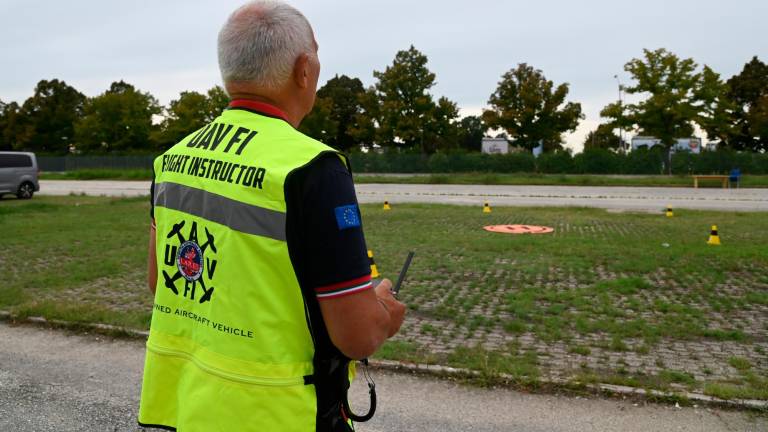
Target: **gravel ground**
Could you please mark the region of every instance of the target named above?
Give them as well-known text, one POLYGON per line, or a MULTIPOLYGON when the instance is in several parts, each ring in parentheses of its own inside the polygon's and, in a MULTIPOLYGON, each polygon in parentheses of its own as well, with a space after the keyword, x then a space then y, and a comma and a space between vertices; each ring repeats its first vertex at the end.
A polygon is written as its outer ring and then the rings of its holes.
MULTIPOLYGON (((508 390, 471 388, 454 383, 374 370, 379 396, 379 411, 370 423, 358 425, 357 430, 362 432, 415 431, 475 431, 479 432, 518 431, 768 431, 768 418, 747 413, 698 408, 678 408, 662 405, 648 405, 619 400, 590 399, 545 395, 531 395, 508 390)), ((17 432, 116 431, 138 431, 135 420, 144 354, 143 342, 133 340, 116 340, 93 334, 78 334, 29 326, 12 326, 0 322, 0 426, 0 430, 17 432)), ((368 398, 363 382, 358 381, 353 388, 353 406, 363 410, 368 398)))

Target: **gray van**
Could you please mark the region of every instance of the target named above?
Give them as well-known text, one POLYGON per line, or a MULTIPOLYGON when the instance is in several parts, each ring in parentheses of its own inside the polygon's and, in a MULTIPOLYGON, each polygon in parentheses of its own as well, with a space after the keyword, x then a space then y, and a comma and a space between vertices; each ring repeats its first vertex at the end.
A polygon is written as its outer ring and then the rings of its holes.
POLYGON ((0 152, 0 198, 5 194, 13 194, 22 199, 27 199, 32 198, 34 192, 39 191, 38 172, 38 165, 34 153, 24 152, 0 152))

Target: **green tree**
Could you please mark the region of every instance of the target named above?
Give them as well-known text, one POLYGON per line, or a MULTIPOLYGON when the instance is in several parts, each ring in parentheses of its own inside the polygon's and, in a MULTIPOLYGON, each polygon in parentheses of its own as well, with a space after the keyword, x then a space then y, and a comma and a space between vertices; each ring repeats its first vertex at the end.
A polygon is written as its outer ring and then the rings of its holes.
POLYGON ((105 93, 88 100, 84 110, 84 115, 76 125, 75 131, 78 150, 86 153, 93 152, 128 151, 151 149, 155 146, 150 141, 150 135, 154 129, 152 116, 160 113, 160 108, 156 100, 150 94, 139 91, 133 86, 122 81, 113 83, 105 93))
POLYGON ((487 128, 481 116, 468 116, 461 119, 458 125, 458 143, 459 147, 467 151, 478 152, 482 150, 482 139, 485 135, 487 128))
POLYGON ((164 117, 159 129, 153 134, 153 140, 160 150, 165 150, 177 143, 186 136, 197 130, 207 124, 207 100, 206 96, 200 93, 192 91, 186 91, 181 93, 179 98, 171 101, 168 106, 163 109, 164 117))
POLYGON ((586 137, 583 144, 584 150, 599 149, 603 149, 618 150, 622 148, 622 142, 619 136, 615 135, 613 126, 609 124, 600 124, 595 130, 590 132, 586 137))
POLYGON ((360 141, 378 144, 382 146, 395 146, 401 148, 417 148, 426 153, 432 153, 438 149, 451 146, 453 121, 459 116, 455 104, 446 98, 442 98, 436 103, 429 91, 435 84, 435 75, 427 67, 427 57, 412 46, 407 50, 399 51, 396 55, 393 63, 382 72, 374 71, 374 77, 379 81, 360 96, 361 109, 356 118, 356 123, 350 134, 360 141))
MULTIPOLYGON (((633 59, 626 64, 624 69, 631 74, 635 84, 624 88, 628 94, 648 94, 647 98, 637 103, 624 105, 610 104, 601 111, 601 116, 612 119, 611 125, 628 125, 646 135, 650 135, 660 139, 666 150, 667 156, 667 171, 671 174, 671 149, 677 138, 688 137, 694 133, 694 122, 701 121, 702 101, 703 75, 697 71, 698 65, 691 59, 682 59, 665 49, 649 50, 645 49, 643 59, 633 59)), ((710 80, 717 77, 710 73, 710 80)))
POLYGON ((208 90, 206 95, 194 91, 182 92, 179 98, 171 101, 167 107, 163 109, 163 119, 158 130, 152 135, 152 139, 161 150, 166 150, 177 143, 190 134, 211 122, 221 114, 229 103, 229 98, 223 88, 218 85, 208 90))
MULTIPOLYGON (((319 108, 316 102, 315 108, 309 116, 313 116, 315 109, 325 110, 330 106, 329 119, 336 124, 335 134, 323 142, 339 150, 347 151, 359 145, 360 141, 351 133, 356 127, 357 116, 361 111, 360 97, 365 91, 362 82, 356 78, 351 78, 345 75, 336 75, 318 90, 317 97, 327 100, 319 108)), ((317 115, 325 115, 321 113, 317 115)))
POLYGON ((207 91, 206 96, 206 107, 204 112, 205 116, 205 122, 210 123, 221 114, 229 106, 230 99, 223 87, 216 85, 207 91))
POLYGON ((580 103, 565 102, 570 87, 565 83, 555 86, 553 82, 546 79, 541 70, 536 69, 522 62, 518 67, 505 73, 488 102, 491 108, 483 112, 483 117, 488 127, 504 129, 515 143, 530 150, 542 140, 546 151, 561 148, 563 133, 575 130, 583 116, 580 103))
POLYGON ((732 139, 736 132, 735 124, 736 120, 735 105, 728 97, 728 86, 721 80, 719 75, 707 66, 704 66, 698 86, 694 91, 694 99, 700 104, 698 113, 695 122, 706 132, 709 139, 716 139, 724 146, 730 146, 732 139))
POLYGON ((13 149, 12 143, 5 140, 4 136, 5 128, 6 130, 7 116, 6 112, 8 109, 8 105, 1 100, 0 101, 0 151, 7 151, 13 149))
POLYGON ((434 105, 432 97, 428 92, 435 83, 435 75, 426 66, 428 58, 412 46, 407 50, 397 52, 392 65, 387 67, 384 72, 374 71, 374 77, 379 80, 375 85, 376 93, 380 102, 381 120, 379 128, 384 131, 383 136, 388 138, 399 139, 406 148, 420 145, 423 137, 423 126, 434 105))
POLYGON ((64 154, 68 152, 70 143, 74 140, 75 132, 75 124, 82 116, 86 97, 74 88, 59 80, 40 80, 36 86, 34 94, 24 102, 18 115, 18 124, 22 126, 16 133, 16 148, 45 153, 57 153, 64 154))
POLYGON ((383 143, 388 144, 394 142, 394 137, 391 133, 391 128, 387 128, 383 127, 382 122, 381 104, 378 96, 375 87, 371 86, 358 96, 358 100, 360 107, 360 111, 355 115, 353 124, 349 127, 349 133, 361 146, 372 150, 375 144, 383 143))
POLYGON ((0 100, 0 150, 10 150, 21 149, 18 144, 18 137, 23 134, 24 126, 21 122, 21 108, 16 102, 4 103, 0 100))
POLYGON ((729 144, 736 149, 768 150, 768 138, 763 129, 768 120, 768 112, 765 108, 765 100, 768 95, 768 65, 760 61, 757 57, 753 57, 744 67, 742 71, 727 81, 727 94, 734 107, 734 132, 729 144))
POLYGON ((446 150, 453 149, 458 147, 459 132, 458 122, 456 120, 459 116, 457 104, 444 97, 440 97, 436 105, 433 106, 427 120, 423 126, 423 131, 421 147, 422 152, 430 154, 440 150, 446 150))
POLYGON ((635 125, 633 119, 627 116, 624 105, 621 100, 616 102, 610 103, 603 108, 600 113, 601 117, 608 119, 606 123, 611 129, 618 129, 627 132, 633 132, 635 125))
POLYGON ((303 120, 299 128, 301 132, 324 143, 329 144, 335 140, 338 135, 339 126, 339 122, 334 119, 333 112, 334 104, 332 98, 317 97, 313 109, 303 120))
POLYGON ((748 119, 749 123, 749 129, 750 133, 755 139, 755 144, 752 150, 763 151, 768 151, 768 94, 761 97, 750 109, 750 114, 748 119))

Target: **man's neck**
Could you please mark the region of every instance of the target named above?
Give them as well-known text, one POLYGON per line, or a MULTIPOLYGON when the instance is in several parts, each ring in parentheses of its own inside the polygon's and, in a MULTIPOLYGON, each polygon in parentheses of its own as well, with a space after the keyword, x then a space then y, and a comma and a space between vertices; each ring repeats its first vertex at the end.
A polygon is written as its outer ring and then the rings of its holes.
POLYGON ((261 95, 241 91, 239 92, 231 92, 230 95, 231 100, 243 99, 255 101, 271 105, 281 110, 285 115, 287 120, 293 127, 298 128, 299 125, 304 116, 303 112, 298 114, 297 110, 293 104, 281 102, 279 98, 261 95))

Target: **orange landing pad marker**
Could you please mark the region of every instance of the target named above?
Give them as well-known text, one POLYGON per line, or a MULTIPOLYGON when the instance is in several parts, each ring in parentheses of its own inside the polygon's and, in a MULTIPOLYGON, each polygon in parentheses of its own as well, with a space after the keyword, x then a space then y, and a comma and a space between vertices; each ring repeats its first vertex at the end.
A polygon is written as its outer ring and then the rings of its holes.
POLYGON ((544 234, 551 233, 555 230, 551 227, 527 225, 522 225, 517 224, 513 225, 495 225, 485 226, 484 230, 492 232, 510 234, 544 234))

